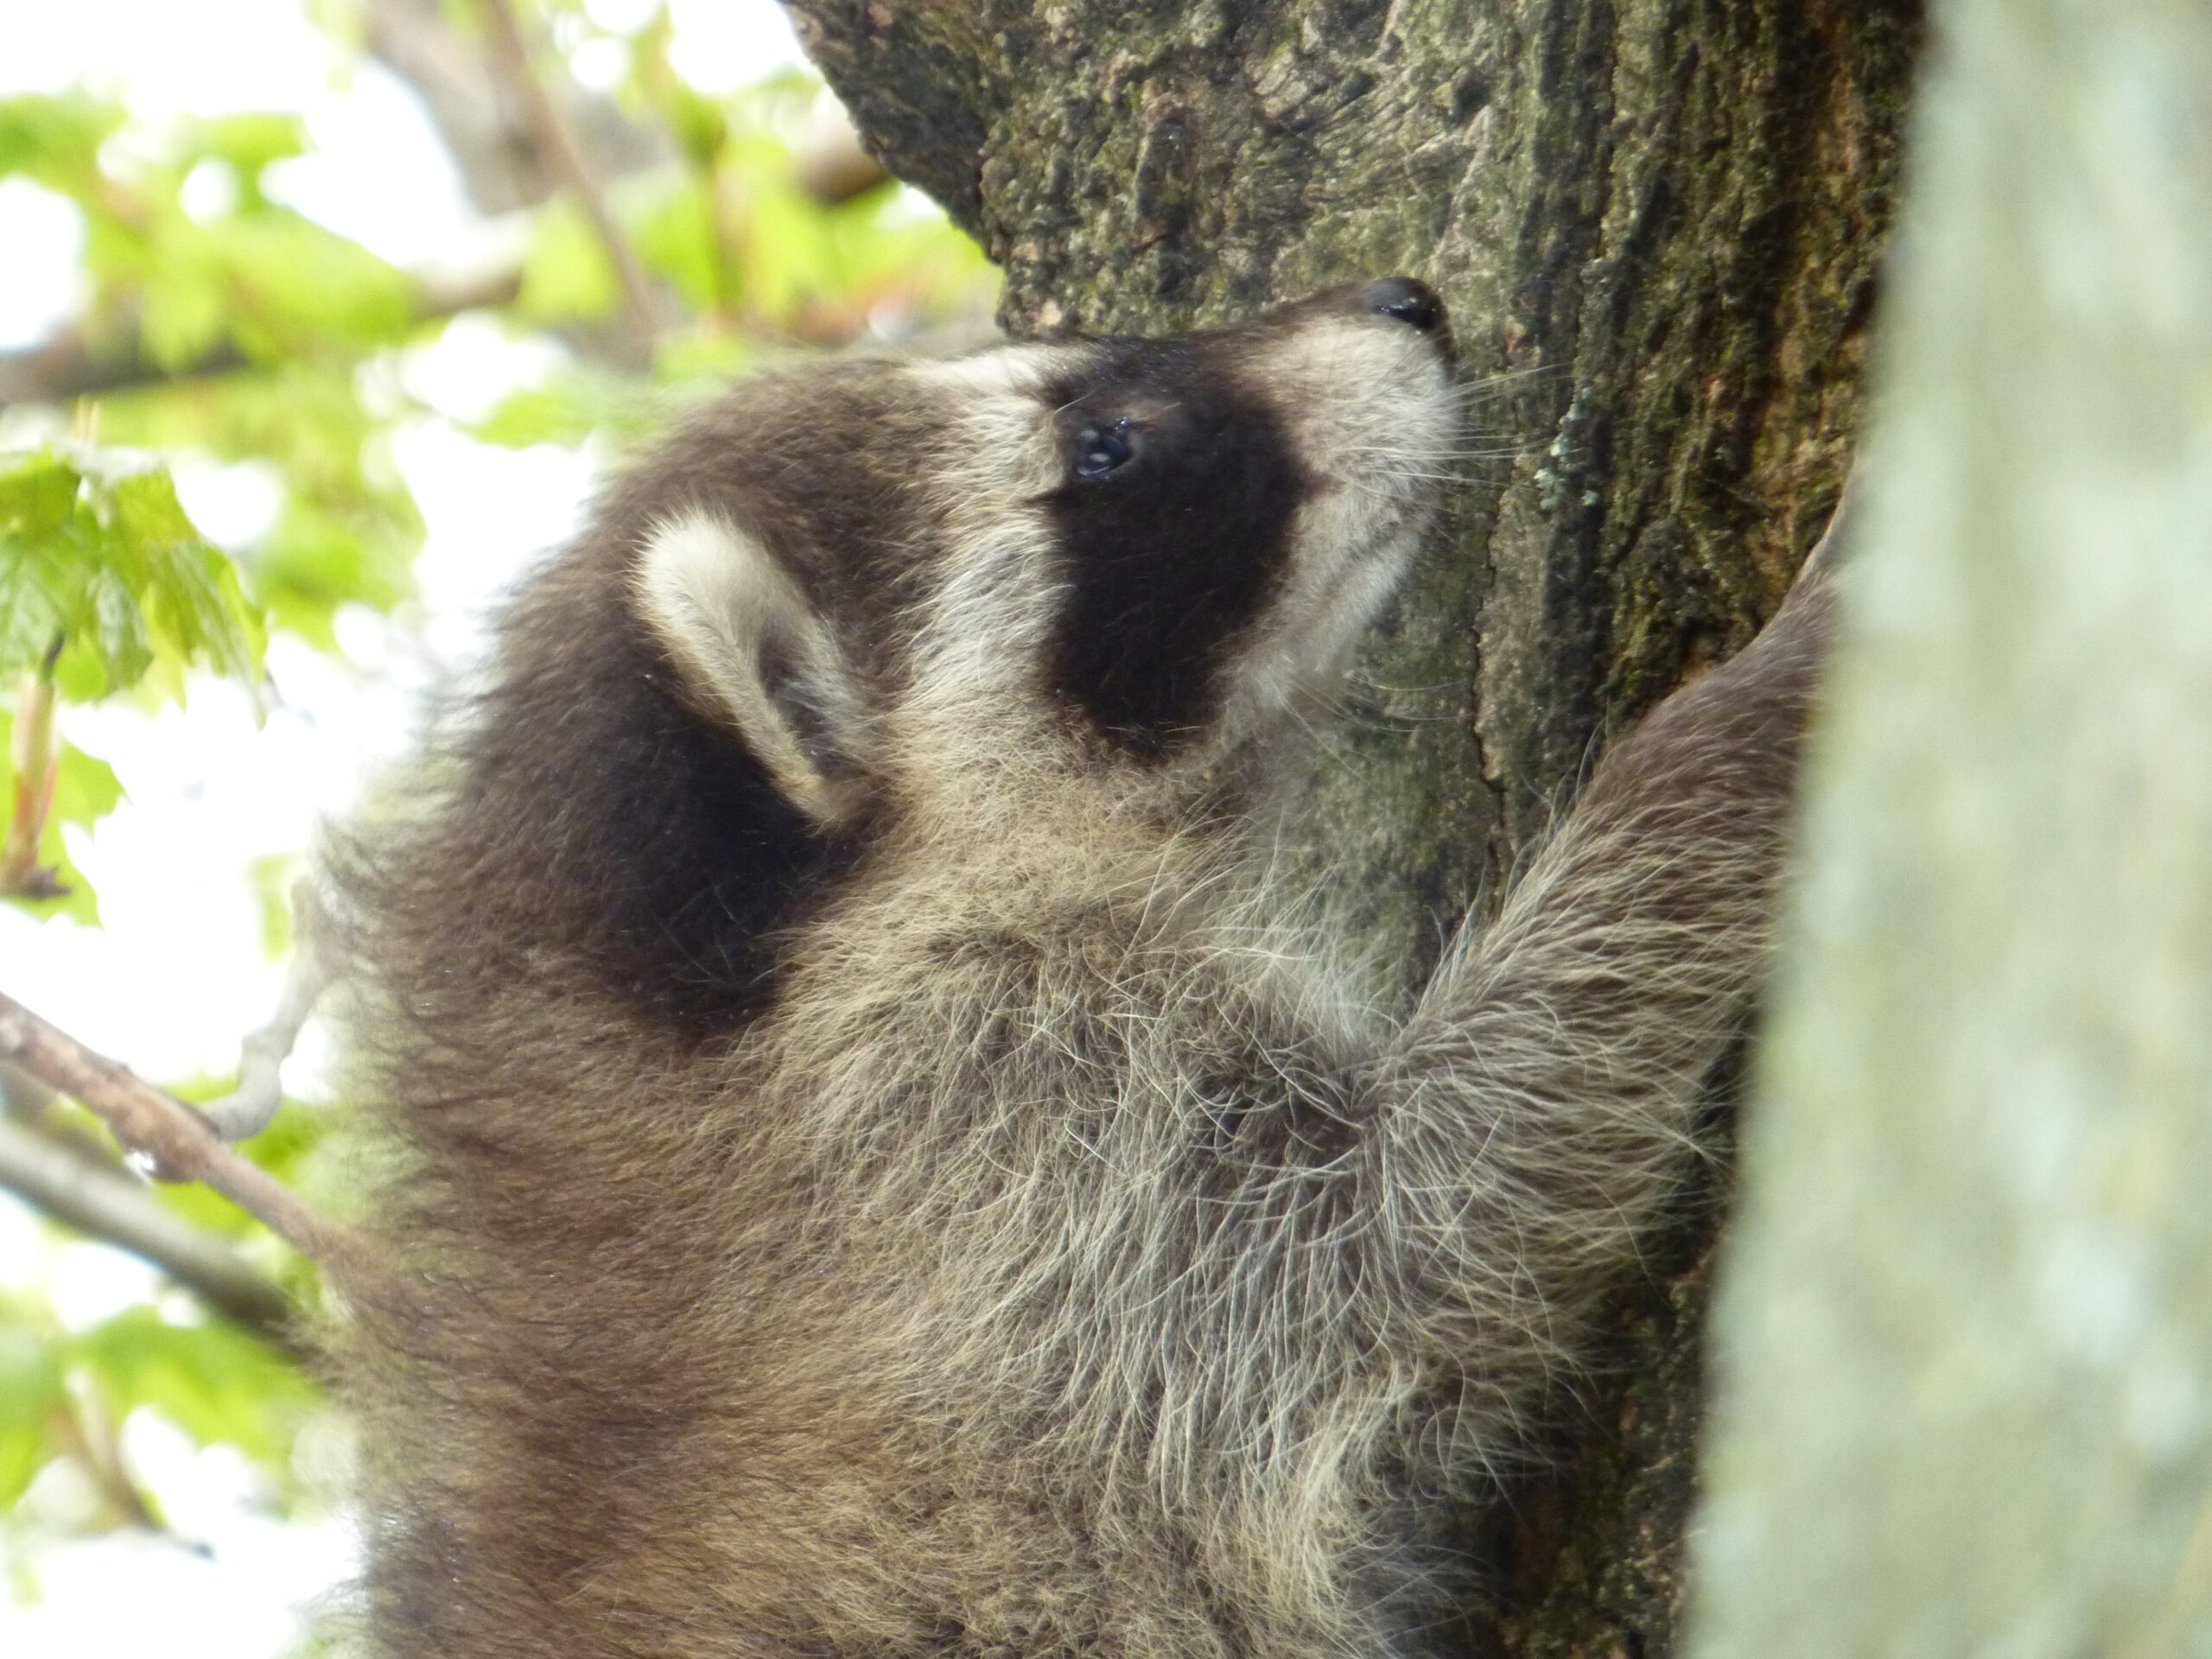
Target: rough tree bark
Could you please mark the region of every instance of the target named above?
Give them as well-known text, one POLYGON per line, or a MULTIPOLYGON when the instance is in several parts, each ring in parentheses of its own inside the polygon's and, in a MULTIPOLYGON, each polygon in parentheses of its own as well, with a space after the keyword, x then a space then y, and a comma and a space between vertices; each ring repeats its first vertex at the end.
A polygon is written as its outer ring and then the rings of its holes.
POLYGON ((1869 490, 1807 822, 1807 874, 1746 1144, 1746 1210, 1730 1246, 1716 1329, 1724 1388, 1699 1549, 1699 1653, 1711 1659, 1939 1655, 2159 1659, 2212 1652, 2212 16, 2198 0, 1945 0, 1885 328, 1869 490))
MULTIPOLYGON (((1364 666, 1369 719, 1352 722, 1313 782, 1312 821, 1334 877, 1368 900, 1360 921, 1416 970, 1538 834, 1602 731, 1750 639, 1827 518, 1845 469, 1917 22, 1917 4, 1846 0, 788 0, 808 46, 886 164, 941 200, 1006 270, 1010 328, 1155 329, 1225 317, 1351 276, 1412 272, 1444 292, 1481 398, 1456 533, 1427 565, 1364 666)), ((1522 1491, 1483 1546, 1497 1553, 1499 1602, 1478 1644, 1516 1656, 1665 1654, 1672 1643, 1701 1381, 1697 1333, 1715 1204, 1701 1202, 1621 1313, 1618 1361, 1592 1388, 1565 1470, 1522 1491)))

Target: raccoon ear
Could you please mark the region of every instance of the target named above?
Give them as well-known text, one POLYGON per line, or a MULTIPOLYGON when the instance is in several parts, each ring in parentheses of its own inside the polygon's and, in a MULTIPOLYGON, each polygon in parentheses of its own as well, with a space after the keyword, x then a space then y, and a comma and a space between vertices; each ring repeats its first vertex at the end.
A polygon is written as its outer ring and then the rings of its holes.
POLYGON ((825 828, 844 821, 858 804, 868 713, 859 680, 832 632, 781 563, 756 540, 720 518, 696 512, 663 521, 649 533, 635 571, 635 590, 642 616, 669 652, 696 704, 732 725, 783 795, 825 828))

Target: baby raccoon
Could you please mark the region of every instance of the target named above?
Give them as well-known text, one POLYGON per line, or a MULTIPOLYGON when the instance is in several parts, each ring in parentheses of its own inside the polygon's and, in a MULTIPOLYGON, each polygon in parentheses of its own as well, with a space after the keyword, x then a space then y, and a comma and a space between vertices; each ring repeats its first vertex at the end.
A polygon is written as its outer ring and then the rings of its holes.
POLYGON ((1683 1169, 1699 1083, 1738 1027, 1759 968, 1826 601, 1806 582, 1754 647, 1670 700, 1613 751, 1491 925, 1460 942, 1409 1010, 1379 1014, 1268 876, 1287 746, 1424 537, 1458 408, 1441 305, 1398 278, 1344 289, 1189 338, 1017 345, 934 365, 861 363, 748 381, 607 491, 586 532, 512 603, 485 683, 445 723, 349 880, 373 966, 354 1039, 393 1163, 379 1224, 420 1281, 408 1306, 367 1312, 352 1379, 371 1446, 366 1611, 379 1650, 397 1659, 1276 1658, 1415 1652, 1451 1589, 1446 1525, 1515 1447, 1683 1169))

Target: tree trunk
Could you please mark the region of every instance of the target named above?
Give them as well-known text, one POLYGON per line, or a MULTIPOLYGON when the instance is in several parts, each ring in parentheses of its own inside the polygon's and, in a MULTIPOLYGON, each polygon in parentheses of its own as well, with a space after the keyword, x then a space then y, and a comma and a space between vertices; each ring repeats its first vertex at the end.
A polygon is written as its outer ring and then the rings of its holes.
MULTIPOLYGON (((1009 327, 1154 331, 1224 318, 1354 276, 1414 273, 1443 292, 1478 397, 1456 531, 1422 569, 1363 666, 1364 714, 1344 727, 1311 791, 1318 855, 1411 977, 1424 972, 1459 915, 1496 891, 1573 782, 1601 732, 1749 639, 1827 518, 1846 468, 1918 6, 1853 0, 789 0, 809 48, 885 162, 941 200, 1007 270, 1009 327)), ((1700 1413, 1698 1327, 1715 1204, 1699 1204, 1622 1310, 1620 1351, 1577 1412, 1572 1454, 1488 1529, 1499 1589, 1481 1645, 1520 1656, 1667 1653, 1681 1591, 1680 1548, 1700 1413)))
POLYGON ((1701 1550, 1698 1652, 1719 1659, 1892 1655, 2166 1656, 2212 1652, 2212 20, 2198 0, 1948 0, 1899 256, 1870 489, 1808 824, 1808 872, 1748 1151, 1747 1212, 1732 1247, 1718 1329, 1726 1387, 1701 1550))

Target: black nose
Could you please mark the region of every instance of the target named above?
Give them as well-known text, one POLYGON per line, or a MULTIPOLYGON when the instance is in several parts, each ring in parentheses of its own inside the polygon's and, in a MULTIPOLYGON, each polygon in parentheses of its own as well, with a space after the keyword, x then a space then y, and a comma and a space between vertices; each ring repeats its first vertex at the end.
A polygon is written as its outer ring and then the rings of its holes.
POLYGON ((1394 318, 1426 333, 1435 333, 1443 327, 1446 309, 1438 296, 1427 285, 1410 277, 1398 276, 1370 282, 1360 293, 1361 302, 1365 309, 1394 318))

